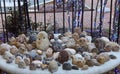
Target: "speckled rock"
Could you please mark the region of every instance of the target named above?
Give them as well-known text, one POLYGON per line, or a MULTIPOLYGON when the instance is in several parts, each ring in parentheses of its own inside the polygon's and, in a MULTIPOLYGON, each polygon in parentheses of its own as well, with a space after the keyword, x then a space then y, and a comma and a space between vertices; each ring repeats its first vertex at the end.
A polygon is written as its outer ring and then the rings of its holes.
POLYGON ((101 64, 95 59, 91 59, 91 62, 92 60, 95 66, 100 66, 101 64))
POLYGON ((22 57, 21 56, 17 56, 15 59, 15 63, 17 64, 21 61, 19 60, 22 60, 22 57))
POLYGON ((99 51, 103 51, 101 50, 104 49, 106 42, 100 38, 97 38, 94 42, 97 49, 98 47, 99 51))
POLYGON ((8 63, 12 63, 14 61, 12 60, 14 59, 10 58, 5 62, 8 63))
POLYGON ((86 60, 86 64, 91 67, 92 66, 94 66, 94 62, 91 60, 86 60))
POLYGON ((29 70, 36 70, 37 68, 37 66, 33 63, 31 63, 29 68, 31 69, 29 70))
POLYGON ((20 45, 19 52, 22 54, 26 54, 27 50, 25 46, 26 45, 22 45, 21 47, 20 45))
POLYGON ((74 39, 73 38, 69 38, 67 42, 65 43, 66 45, 66 47, 70 48, 74 48, 75 47, 75 43, 76 43, 74 39))
POLYGON ((58 60, 58 62, 62 63, 62 64, 67 61, 69 60, 69 55, 67 51, 64 50, 60 52, 57 60, 58 60))
POLYGON ((72 65, 70 63, 64 62, 66 63, 63 63, 62 69, 65 70, 71 70, 72 69, 72 65))
POLYGON ((50 62, 48 68, 51 73, 56 72, 58 70, 58 66, 57 62, 53 60, 53 61, 50 62))
POLYGON ((10 48, 10 53, 14 54, 13 55, 17 54, 19 50, 18 49, 16 46, 12 46, 11 50, 10 48))
POLYGON ((8 49, 2 48, 0 50, 0 55, 3 55, 7 50, 8 49))
POLYGON ((63 50, 65 48, 61 45, 63 44, 59 42, 58 39, 54 39, 54 41, 50 44, 52 44, 52 48, 54 52, 59 52, 63 50))
POLYGON ((99 56, 98 54, 96 58, 99 63, 103 64, 108 61, 110 60, 110 58, 108 54, 104 52, 105 53, 100 53, 99 56))
POLYGON ((28 44, 25 42, 24 41, 25 46, 29 52, 30 51, 34 48, 33 47, 32 44, 28 44))
POLYGON ((21 59, 18 63, 18 67, 21 68, 26 68, 26 65, 24 61, 22 60, 21 59))
POLYGON ((7 60, 12 59, 14 60, 14 56, 8 51, 6 51, 3 56, 3 58, 7 60))
POLYGON ((48 48, 46 52, 46 57, 49 58, 53 56, 53 49, 52 48, 48 48))
POLYGON ((29 37, 29 41, 27 42, 32 43, 34 40, 35 42, 37 38, 37 34, 35 33, 31 34, 29 37))
POLYGON ((91 53, 97 53, 98 55, 99 51, 98 48, 93 48, 91 51, 91 53))
POLYGON ((24 58, 24 61, 27 66, 30 65, 30 58, 24 58))
POLYGON ((73 37, 76 42, 78 38, 79 40, 79 34, 77 33, 73 33, 72 36, 73 37))
POLYGON ((29 41, 28 40, 28 38, 24 35, 26 34, 20 34, 17 38, 16 36, 16 40, 21 43, 29 41))

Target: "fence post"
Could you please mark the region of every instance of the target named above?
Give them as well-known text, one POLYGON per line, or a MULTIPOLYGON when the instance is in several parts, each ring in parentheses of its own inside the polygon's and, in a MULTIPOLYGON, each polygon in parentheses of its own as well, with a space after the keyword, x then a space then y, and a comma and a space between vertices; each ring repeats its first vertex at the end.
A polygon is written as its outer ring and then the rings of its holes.
POLYGON ((27 22, 27 29, 31 29, 30 21, 28 8, 27 0, 25 0, 25 6, 26 10, 27 22))
POLYGON ((7 18, 6 13, 6 7, 5 0, 3 0, 4 6, 4 12, 5 20, 5 24, 6 34, 6 38, 7 40, 5 41, 8 41, 8 28, 7 24, 7 20, 6 16, 7 18))
POLYGON ((1 10, 0 14, 1 12, 1 17, 3 30, 3 40, 5 43, 5 29, 4 31, 5 27, 3 23, 3 14, 2 10, 3 12, 1 4, 1 0, 0 1, 0 12, 1 10))
POLYGON ((91 8, 91 35, 93 38, 93 0, 91 0, 91 5, 92 3, 91 8))
POLYGON ((64 0, 63 0, 63 33, 65 33, 65 5, 64 4, 65 4, 64 0))
POLYGON ((112 9, 113 5, 112 7, 113 0, 111 0, 110 7, 110 15, 109 28, 109 38, 111 41, 111 27, 112 15, 112 9))
POLYGON ((37 25, 36 21, 37 23, 36 14, 36 0, 34 0, 34 10, 35 14, 34 12, 35 24, 35 31, 37 29, 37 25))
POLYGON ((45 3, 46 5, 45 0, 44 1, 44 20, 45 30, 46 32, 46 6, 45 3))
POLYGON ((56 17, 55 10, 56 12, 55 5, 55 0, 54 1, 53 5, 54 11, 54 33, 56 33, 56 17))
POLYGON ((118 20, 118 32, 117 43, 119 43, 120 31, 120 20, 119 22, 120 18, 120 1, 118 1, 119 9, 118 8, 119 12, 117 13, 119 13, 118 17, 119 15, 118 20))
POLYGON ((85 3, 84 5, 85 1, 86 0, 82 0, 82 12, 81 23, 81 29, 83 32, 84 22, 83 24, 84 20, 84 9, 85 3))

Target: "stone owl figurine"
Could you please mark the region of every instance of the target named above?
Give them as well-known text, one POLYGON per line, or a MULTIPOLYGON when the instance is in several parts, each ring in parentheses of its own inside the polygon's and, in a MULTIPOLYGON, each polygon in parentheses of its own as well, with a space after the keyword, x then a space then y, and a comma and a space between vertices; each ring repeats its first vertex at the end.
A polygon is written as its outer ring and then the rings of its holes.
POLYGON ((49 47, 50 43, 48 38, 48 34, 44 31, 42 31, 38 33, 36 41, 36 47, 41 50, 45 50, 49 47))

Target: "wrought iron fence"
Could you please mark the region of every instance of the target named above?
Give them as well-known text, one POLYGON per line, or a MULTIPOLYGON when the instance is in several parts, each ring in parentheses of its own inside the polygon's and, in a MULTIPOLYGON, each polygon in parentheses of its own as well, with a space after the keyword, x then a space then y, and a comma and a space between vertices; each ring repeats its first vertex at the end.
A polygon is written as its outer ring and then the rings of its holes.
POLYGON ((9 33, 13 33, 15 36, 19 34, 20 33, 27 33, 27 32, 32 30, 36 31, 38 28, 39 26, 40 30, 46 30, 49 24, 51 24, 51 22, 48 22, 48 16, 50 16, 52 21, 52 28, 55 34, 56 33, 60 33, 58 32, 64 33, 67 31, 69 31, 74 32, 74 28, 76 27, 80 27, 82 31, 85 31, 89 33, 92 37, 96 37, 96 36, 100 37, 107 34, 107 35, 109 38, 111 40, 119 42, 119 38, 120 30, 119 32, 120 24, 120 20, 119 22, 120 16, 120 0, 89 0, 89 8, 86 8, 86 2, 87 4, 88 0, 49 0, 13 0, 11 1, 13 5, 13 6, 10 7, 5 0, 1 0, 0 3, 1 21, 0 25, 2 25, 1 31, 2 29, 2 35, 3 41, 8 41, 9 35, 9 33), (105 31, 108 33, 104 33, 104 28, 103 23, 104 25, 106 5, 109 3, 109 7, 110 11, 107 14, 109 21, 107 28, 107 31, 105 28, 105 31), (87 30, 86 29, 85 23, 86 19, 85 18, 87 17, 91 20, 87 21, 90 25, 87 25, 87 30), (86 17, 86 12, 89 12, 89 18, 87 15, 86 17), (62 20, 57 20, 59 16, 60 18, 61 16, 62 20), (42 22, 37 18, 41 18, 42 16, 42 22), (32 6, 29 2, 30 1, 34 1, 32 2, 32 6), (40 4, 40 1, 44 1, 42 2, 40 4), (98 13, 98 9, 100 10, 98 13), (115 6, 112 5, 116 4, 115 5, 115 6), (114 14, 114 16, 111 15, 114 14), (32 17, 32 18, 29 17, 33 16, 32 17), (98 18, 99 16, 99 20, 98 18), (67 24, 66 22, 67 20, 67 24), (112 18, 113 17, 115 18, 112 18), (61 25, 58 25, 59 24, 61 25), (89 26, 89 29, 88 27, 89 26))

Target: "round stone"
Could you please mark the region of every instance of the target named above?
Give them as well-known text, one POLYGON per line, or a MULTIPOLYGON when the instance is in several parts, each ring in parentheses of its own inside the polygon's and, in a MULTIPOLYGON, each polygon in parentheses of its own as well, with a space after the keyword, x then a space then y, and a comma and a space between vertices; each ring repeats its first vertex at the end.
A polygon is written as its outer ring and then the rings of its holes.
POLYGON ((50 62, 48 68, 51 73, 56 72, 58 69, 58 65, 56 61, 54 60, 50 62))
POLYGON ((63 70, 71 70, 72 68, 71 64, 69 63, 63 63, 63 67, 62 65, 63 70))
POLYGON ((58 62, 63 63, 69 60, 69 55, 67 51, 64 50, 60 52, 58 58, 58 62))
POLYGON ((92 66, 94 66, 94 62, 91 60, 86 60, 86 64, 91 67, 92 66))

